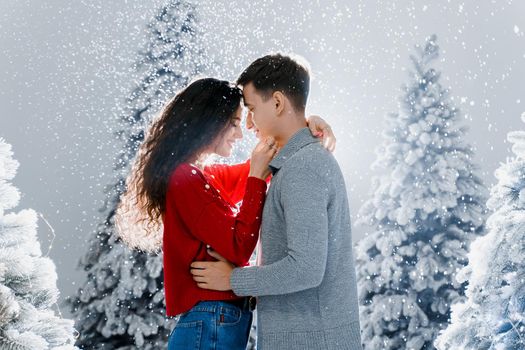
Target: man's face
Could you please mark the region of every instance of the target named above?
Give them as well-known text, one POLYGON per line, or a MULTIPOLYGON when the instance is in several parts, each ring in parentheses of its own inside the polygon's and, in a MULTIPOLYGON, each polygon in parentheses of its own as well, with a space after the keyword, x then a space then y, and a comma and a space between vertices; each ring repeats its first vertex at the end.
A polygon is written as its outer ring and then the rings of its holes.
POLYGON ((258 93, 251 82, 243 87, 243 93, 244 103, 248 109, 247 120, 246 125, 248 129, 253 129, 257 138, 259 139, 263 139, 269 136, 275 136, 276 111, 274 99, 270 97, 265 101, 262 95, 258 93))

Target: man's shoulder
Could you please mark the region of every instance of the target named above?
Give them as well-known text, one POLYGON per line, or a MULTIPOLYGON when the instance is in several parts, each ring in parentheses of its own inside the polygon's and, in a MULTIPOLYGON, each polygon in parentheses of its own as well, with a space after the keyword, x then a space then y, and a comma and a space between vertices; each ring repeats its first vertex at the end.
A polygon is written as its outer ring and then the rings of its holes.
POLYGON ((318 184, 325 183, 331 183, 336 178, 343 177, 338 163, 332 153, 327 150, 319 143, 311 143, 300 149, 291 157, 287 161, 280 170, 283 184, 294 184, 302 180, 318 184))
POLYGON ((322 146, 320 142, 313 142, 303 147, 296 152, 289 160, 286 165, 290 168, 299 168, 307 170, 325 169, 328 168, 338 167, 338 163, 332 153, 322 146))

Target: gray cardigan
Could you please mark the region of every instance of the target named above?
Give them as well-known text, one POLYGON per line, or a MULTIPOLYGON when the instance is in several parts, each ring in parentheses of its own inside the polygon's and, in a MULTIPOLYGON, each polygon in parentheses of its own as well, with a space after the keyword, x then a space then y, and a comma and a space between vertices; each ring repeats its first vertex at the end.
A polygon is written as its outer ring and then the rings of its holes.
POLYGON ((282 149, 269 165, 274 174, 264 207, 258 266, 234 269, 231 278, 232 290, 239 296, 258 296, 258 349, 270 350, 315 349, 361 349, 355 272, 352 251, 350 214, 343 176, 335 159, 310 133, 307 127, 297 132, 282 149))

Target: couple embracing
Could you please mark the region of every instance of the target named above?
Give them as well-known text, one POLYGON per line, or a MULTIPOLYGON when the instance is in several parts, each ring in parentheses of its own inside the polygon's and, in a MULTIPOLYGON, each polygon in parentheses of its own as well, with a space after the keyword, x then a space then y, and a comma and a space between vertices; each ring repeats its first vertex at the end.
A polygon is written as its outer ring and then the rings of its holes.
POLYGON ((135 205, 152 223, 163 224, 164 289, 168 316, 180 316, 169 338, 168 349, 210 349, 245 350, 256 304, 257 312, 258 349, 268 350, 313 349, 361 349, 355 273, 352 252, 350 213, 343 176, 337 162, 331 153, 336 142, 328 124, 319 117, 305 117, 310 78, 307 66, 297 58, 274 53, 258 59, 246 68, 235 85, 211 78, 196 80, 180 92, 168 103, 149 129, 132 171, 127 191, 134 191, 135 205), (235 165, 205 164, 209 155, 230 156, 234 142, 242 137, 243 104, 247 108, 246 127, 254 130, 259 141, 247 162, 235 165), (248 266, 248 261, 258 242, 256 266, 248 266))

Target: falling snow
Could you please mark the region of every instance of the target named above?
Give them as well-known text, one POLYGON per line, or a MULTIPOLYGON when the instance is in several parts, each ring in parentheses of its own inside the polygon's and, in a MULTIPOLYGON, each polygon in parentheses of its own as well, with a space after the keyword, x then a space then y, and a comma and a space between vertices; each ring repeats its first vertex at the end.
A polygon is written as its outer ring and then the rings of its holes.
MULTIPOLYGON (((523 112, 523 82, 525 78, 525 3, 516 0, 467 2, 365 1, 253 1, 248 5, 225 0, 211 1, 195 0, 200 21, 201 40, 208 52, 207 59, 214 62, 207 74, 231 80, 254 58, 272 51, 288 51, 303 55, 311 64, 313 76, 308 114, 320 114, 331 123, 338 138, 336 156, 345 175, 353 218, 358 219, 358 210, 368 197, 372 174, 370 166, 375 158, 374 148, 381 143, 384 116, 399 108, 398 86, 407 79, 406 59, 413 47, 432 33, 438 33, 443 59, 437 67, 446 73, 441 82, 454 91, 455 103, 463 112, 462 121, 471 129, 464 139, 471 145, 484 183, 495 184, 493 173, 507 157, 512 156, 506 133, 523 128, 518 116, 523 112)), ((146 25, 166 2, 159 0, 40 2, 22 0, 0 2, 0 29, 3 33, 0 57, 0 101, 4 109, 0 121, 0 136, 9 140, 21 164, 15 183, 22 193, 20 207, 31 207, 44 214, 50 225, 43 225, 37 233, 43 247, 52 247, 48 255, 56 262, 61 299, 74 293, 85 278, 84 271, 76 269, 78 257, 87 252, 88 240, 104 217, 105 186, 114 179, 113 165, 122 144, 113 137, 119 130, 119 108, 140 77, 133 68, 138 54, 148 41, 146 25)), ((247 139, 236 151, 237 160, 244 156, 254 138, 246 131, 247 139)), ((355 227, 355 242, 363 237, 365 228, 355 227)), ((413 152, 406 161, 415 161, 419 155, 413 152)), ((420 134, 421 141, 426 143, 427 136, 420 134)))

